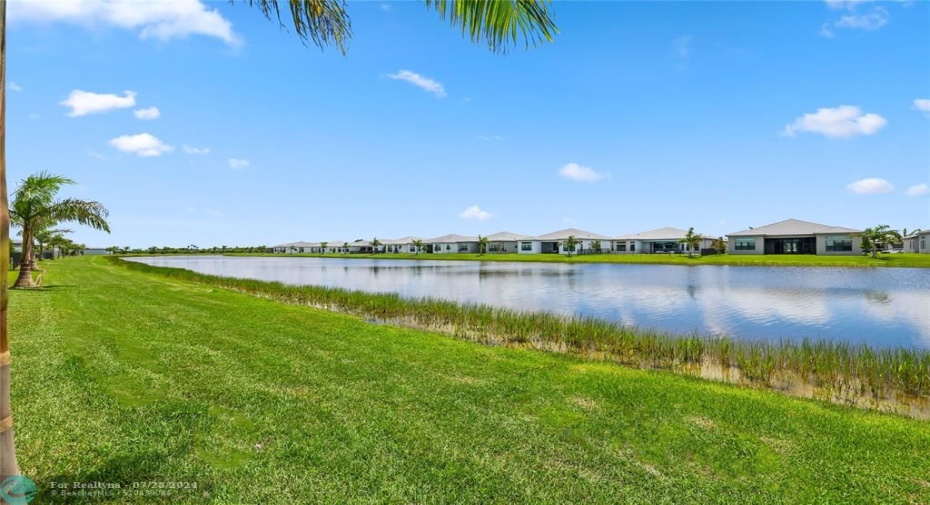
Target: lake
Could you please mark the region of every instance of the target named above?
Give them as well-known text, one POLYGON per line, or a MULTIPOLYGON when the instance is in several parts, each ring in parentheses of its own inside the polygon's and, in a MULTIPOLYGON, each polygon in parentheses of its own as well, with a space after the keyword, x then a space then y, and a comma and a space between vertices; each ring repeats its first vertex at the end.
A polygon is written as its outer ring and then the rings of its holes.
POLYGON ((868 343, 876 347, 930 348, 930 269, 695 266, 610 264, 561 264, 466 261, 266 257, 174 256, 131 259, 151 265, 184 268, 200 273, 281 282, 297 285, 318 285, 373 292, 395 292, 406 297, 433 297, 464 302, 475 302, 523 310, 587 316, 679 333, 724 334, 737 338, 781 340, 826 339, 868 343))

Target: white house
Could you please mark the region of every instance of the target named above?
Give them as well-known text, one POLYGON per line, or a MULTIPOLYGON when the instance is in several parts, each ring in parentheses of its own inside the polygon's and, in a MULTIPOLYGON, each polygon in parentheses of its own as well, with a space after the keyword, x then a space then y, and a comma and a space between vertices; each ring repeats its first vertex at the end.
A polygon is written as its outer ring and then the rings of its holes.
POLYGON ((729 234, 728 253, 733 254, 807 254, 830 255, 861 255, 861 240, 855 236, 860 230, 790 219, 776 223, 729 234))
POLYGON ((450 234, 445 236, 429 239, 423 243, 432 246, 432 253, 437 254, 460 253, 479 253, 478 238, 474 236, 465 236, 454 234, 450 234))
POLYGON ((530 239, 530 236, 504 231, 487 236, 489 243, 487 253, 517 253, 519 249, 519 243, 524 240, 530 239))
MULTIPOLYGON (((686 237, 687 230, 670 227, 661 228, 635 234, 623 235, 614 239, 612 252, 622 254, 674 253, 688 252, 690 247, 679 242, 686 237)), ((695 252, 710 248, 714 239, 710 237, 703 237, 695 252)))
POLYGON ((555 253, 560 254, 570 254, 566 242, 571 235, 578 242, 572 254, 593 254, 599 245, 602 252, 609 252, 612 239, 609 237, 578 229, 571 228, 525 239, 520 241, 519 254, 555 253))
MULTIPOLYGON (((382 241, 385 247, 385 252, 392 253, 417 253, 414 241, 421 240, 420 238, 410 236, 397 239, 387 239, 382 241)), ((421 250, 420 252, 426 252, 421 250)))

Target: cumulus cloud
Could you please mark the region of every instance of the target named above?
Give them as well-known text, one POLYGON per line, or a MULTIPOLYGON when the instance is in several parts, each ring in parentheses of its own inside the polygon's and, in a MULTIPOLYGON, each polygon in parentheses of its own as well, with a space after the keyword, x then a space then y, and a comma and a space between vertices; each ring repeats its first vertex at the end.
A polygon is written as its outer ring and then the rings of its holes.
POLYGON ((395 73, 386 75, 390 79, 406 81, 424 90, 433 94, 439 98, 444 98, 447 96, 442 84, 432 79, 408 70, 401 70, 395 73))
POLYGON ((591 167, 582 166, 576 163, 568 163, 559 170, 559 175, 565 178, 582 182, 593 182, 610 177, 609 173, 598 172, 590 168, 591 167))
POLYGON ((138 109, 133 112, 137 119, 146 120, 151 120, 160 117, 160 110, 156 107, 148 107, 150 108, 138 109))
POLYGON ((881 6, 876 6, 865 12, 860 7, 872 1, 870 0, 826 0, 827 4, 831 9, 842 12, 823 24, 820 32, 822 36, 829 38, 834 37, 834 29, 846 29, 872 31, 878 30, 890 23, 891 17, 887 9, 881 6))
POLYGON ((142 39, 152 38, 160 40, 166 40, 194 35, 200 35, 217 38, 230 45, 238 45, 242 41, 232 28, 232 24, 215 9, 210 9, 202 0, 151 0, 147 1, 129 0, 92 0, 48 1, 21 0, 10 2, 9 13, 12 22, 27 22, 45 24, 60 22, 76 25, 89 29, 108 27, 137 31, 142 39))
POLYGON ((930 99, 914 99, 913 104, 915 109, 925 112, 930 113, 930 99))
POLYGON ((18 84, 14 82, 10 82, 8 88, 12 91, 22 91, 22 89, 18 84))
POLYGON ((90 114, 107 112, 114 109, 129 108, 135 106, 136 102, 135 98, 136 93, 132 91, 124 91, 122 96, 115 94, 101 94, 79 90, 73 90, 66 99, 60 102, 60 105, 67 107, 71 109, 67 115, 71 117, 75 117, 84 116, 90 114))
POLYGON ((872 113, 864 114, 859 107, 846 105, 833 108, 820 108, 816 112, 805 114, 798 118, 791 124, 785 126, 781 133, 782 136, 794 136, 798 133, 808 132, 820 134, 830 138, 848 138, 860 135, 871 135, 878 132, 888 123, 882 116, 872 113))
POLYGON ((182 149, 186 154, 195 155, 203 155, 211 153, 209 148, 201 148, 193 147, 185 145, 182 145, 182 149))
POLYGON ((228 164, 230 168, 238 170, 243 170, 249 167, 251 163, 247 160, 243 159, 232 158, 228 158, 228 164))
POLYGON ((460 213, 459 212, 459 217, 465 219, 472 219, 482 221, 489 219, 494 216, 491 213, 480 209, 478 205, 474 205, 469 207, 460 213))
POLYGON ((891 183, 884 179, 878 178, 866 178, 854 182, 847 185, 847 189, 858 194, 871 194, 888 193, 893 191, 894 187, 891 183))
POLYGON ((930 187, 927 183, 922 183, 909 187, 906 191, 907 196, 915 197, 924 196, 930 194, 930 187))
POLYGON ((168 145, 153 135, 145 133, 134 135, 125 135, 112 139, 109 143, 114 147, 120 151, 135 154, 141 157, 150 157, 159 156, 165 153, 171 152, 174 148, 168 145))

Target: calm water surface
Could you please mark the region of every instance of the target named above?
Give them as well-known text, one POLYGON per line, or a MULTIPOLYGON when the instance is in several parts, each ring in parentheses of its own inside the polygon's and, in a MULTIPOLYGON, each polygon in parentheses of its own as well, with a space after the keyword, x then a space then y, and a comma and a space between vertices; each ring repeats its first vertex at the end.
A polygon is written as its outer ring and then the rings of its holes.
POLYGON ((866 342, 878 347, 930 348, 930 270, 889 268, 817 268, 583 264, 555 264, 463 261, 317 258, 192 256, 136 258, 149 265, 178 267, 208 274, 282 282, 297 285, 319 285, 374 292, 395 292, 407 297, 434 297, 464 302, 476 302, 525 310, 587 315, 634 325, 682 333, 725 334, 738 338, 765 339, 793 339, 810 338, 866 342))

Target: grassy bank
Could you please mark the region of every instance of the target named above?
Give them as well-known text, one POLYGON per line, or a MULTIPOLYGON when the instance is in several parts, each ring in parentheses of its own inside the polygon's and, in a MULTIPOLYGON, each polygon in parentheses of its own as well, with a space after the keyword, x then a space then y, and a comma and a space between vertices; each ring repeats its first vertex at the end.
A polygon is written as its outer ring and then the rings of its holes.
POLYGON ((396 294, 375 294, 316 286, 290 286, 278 283, 204 275, 181 269, 153 267, 133 262, 122 262, 126 268, 237 290, 292 304, 305 305, 352 314, 369 319, 432 330, 483 343, 565 352, 643 368, 667 369, 749 385, 774 388, 804 396, 877 408, 896 408, 896 404, 924 406, 930 398, 930 352, 899 348, 875 350, 866 345, 855 346, 841 342, 813 341, 771 343, 668 334, 590 318, 571 318, 545 313, 528 313, 510 309, 432 299, 406 299, 396 294))
POLYGON ((186 482, 198 485, 162 496, 89 498, 87 502, 242 503, 352 502, 543 503, 588 502, 713 503, 831 502, 835 503, 924 502, 930 494, 930 424, 655 371, 642 371, 555 354, 486 346, 422 331, 366 323, 359 318, 263 299, 187 279, 122 267, 98 257, 49 262, 43 290, 12 292, 11 311, 17 439, 23 472, 36 480, 42 493, 37 502, 64 501, 49 490, 50 482, 186 482))
POLYGON ((930 254, 883 254, 878 259, 865 256, 774 255, 727 255, 697 256, 657 254, 619 254, 577 255, 570 257, 554 254, 394 254, 251 254, 242 253, 235 256, 312 257, 378 259, 477 261, 545 262, 564 263, 664 264, 679 265, 779 266, 810 267, 878 267, 930 268, 930 254))

